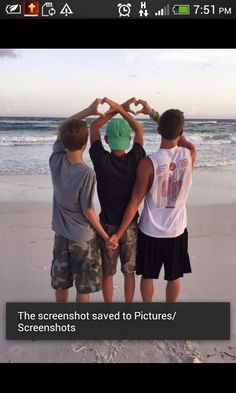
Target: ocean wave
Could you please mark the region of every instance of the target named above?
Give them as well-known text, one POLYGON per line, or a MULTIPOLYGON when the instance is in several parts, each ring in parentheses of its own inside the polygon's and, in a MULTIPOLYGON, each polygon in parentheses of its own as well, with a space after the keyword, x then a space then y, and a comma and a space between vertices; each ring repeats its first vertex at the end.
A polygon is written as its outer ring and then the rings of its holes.
POLYGON ((57 130, 58 126, 58 125, 54 124, 56 125, 49 124, 51 125, 44 124, 40 124, 35 127, 34 127, 31 125, 24 125, 26 124, 19 125, 16 127, 14 127, 9 124, 1 128, 0 126, 0 134, 11 132, 11 133, 28 132, 34 133, 41 132, 54 132, 57 130))
POLYGON ((59 120, 27 120, 29 121, 21 120, 16 120, 10 119, 12 120, 6 120, 0 119, 0 127, 3 124, 17 124, 15 125, 24 124, 32 124, 36 125, 41 124, 55 124, 59 123, 59 120))
MULTIPOLYGON (((0 148, 1 152, 0 163, 0 173, 10 174, 37 173, 49 173, 48 160, 52 150, 52 146, 56 138, 58 124, 64 119, 60 118, 15 118, 0 118, 0 148)), ((198 168, 223 166, 236 164, 236 151, 235 147, 236 141, 236 120, 190 119, 186 121, 185 134, 190 141, 195 144, 198 152, 196 166, 198 168)), ((144 125, 144 147, 147 154, 153 153, 159 149, 161 138, 156 130, 157 124, 148 119, 138 119, 144 125)), ((85 161, 90 165, 89 152, 87 148, 84 157, 85 161)), ((101 130, 102 140, 106 127, 104 126, 101 130)), ((90 124, 93 119, 89 118, 87 123, 90 124)))
POLYGON ((189 133, 188 135, 188 139, 193 143, 197 145, 207 145, 205 144, 214 145, 223 145, 230 144, 235 142, 235 140, 234 136, 230 135, 229 133, 225 134, 219 133, 220 134, 215 133, 211 133, 209 132, 204 134, 196 133, 189 133))
MULTIPOLYGON (((10 136, 0 136, 0 146, 4 147, 5 146, 21 146, 28 145, 26 146, 35 145, 44 145, 55 142, 56 138, 56 134, 49 136, 25 136, 27 135, 18 136, 14 135, 10 136)), ((207 134, 202 135, 198 134, 192 134, 188 135, 188 139, 197 146, 204 145, 227 145, 236 142, 236 136, 224 136, 220 137, 219 135, 207 134)), ((144 142, 146 147, 154 147, 158 148, 160 143, 160 137, 158 136, 153 138, 149 136, 145 137, 144 133, 144 142)))
POLYGON ((33 145, 43 145, 55 142, 56 137, 54 136, 13 136, 11 137, 0 137, 0 146, 21 146, 28 145, 26 146, 33 145))
MULTIPOLYGON (((9 166, 9 167, 4 166, 0 164, 0 175, 17 175, 24 174, 28 175, 37 174, 46 174, 50 173, 48 165, 41 165, 43 166, 36 165, 32 167, 23 165, 25 166, 18 167, 14 165, 14 167, 9 166)), ((236 165, 236 160, 224 160, 226 161, 206 162, 200 162, 195 164, 195 168, 209 168, 222 167, 227 166, 236 165)), ((90 162, 87 163, 91 166, 90 162)))
POLYGON ((186 120, 186 123, 191 124, 216 124, 219 122, 216 120, 186 120))
MULTIPOLYGON (((232 143, 232 141, 230 140, 204 140, 206 141, 193 142, 197 145, 227 145, 232 143)), ((193 141, 191 140, 190 140, 191 142, 193 141)))
POLYGON ((212 167, 218 167, 230 165, 236 165, 236 160, 226 160, 224 161, 208 162, 204 162, 196 163, 195 167, 197 168, 212 167))
POLYGON ((24 175, 22 174, 28 175, 43 174, 47 174, 49 173, 49 169, 46 167, 39 168, 39 166, 36 171, 36 168, 4 168, 4 169, 0 167, 0 175, 24 175))

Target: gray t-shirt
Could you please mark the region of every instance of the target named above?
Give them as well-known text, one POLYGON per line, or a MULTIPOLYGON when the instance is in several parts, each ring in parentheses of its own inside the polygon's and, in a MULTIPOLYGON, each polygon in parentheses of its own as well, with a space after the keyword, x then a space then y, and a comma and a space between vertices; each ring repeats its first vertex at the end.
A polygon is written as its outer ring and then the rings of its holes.
POLYGON ((53 198, 53 206, 52 229, 57 233, 72 241, 89 241, 95 237, 95 231, 86 218, 83 213, 87 208, 93 208, 93 197, 95 188, 96 178, 94 170, 84 163, 71 164, 67 158, 66 154, 66 150, 63 144, 59 139, 54 143, 53 152, 49 160, 54 193, 53 198))

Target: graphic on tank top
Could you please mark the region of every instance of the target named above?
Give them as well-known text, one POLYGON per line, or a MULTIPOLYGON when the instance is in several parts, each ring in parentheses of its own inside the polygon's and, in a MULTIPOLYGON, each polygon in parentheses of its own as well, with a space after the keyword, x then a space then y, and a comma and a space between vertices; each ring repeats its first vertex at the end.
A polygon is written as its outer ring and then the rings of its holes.
POLYGON ((190 163, 187 158, 184 158, 178 161, 178 163, 172 162, 168 165, 166 164, 162 165, 158 165, 156 168, 157 183, 156 206, 158 208, 175 208, 181 189, 183 181, 187 168, 190 163))

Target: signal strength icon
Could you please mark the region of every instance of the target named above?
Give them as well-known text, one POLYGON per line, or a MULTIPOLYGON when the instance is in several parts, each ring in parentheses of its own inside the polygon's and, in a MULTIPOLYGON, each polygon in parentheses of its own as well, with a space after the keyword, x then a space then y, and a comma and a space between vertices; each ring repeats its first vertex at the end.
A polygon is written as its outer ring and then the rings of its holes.
POLYGON ((156 12, 155 11, 155 16, 166 16, 170 15, 169 9, 169 5, 166 6, 162 8, 156 12))

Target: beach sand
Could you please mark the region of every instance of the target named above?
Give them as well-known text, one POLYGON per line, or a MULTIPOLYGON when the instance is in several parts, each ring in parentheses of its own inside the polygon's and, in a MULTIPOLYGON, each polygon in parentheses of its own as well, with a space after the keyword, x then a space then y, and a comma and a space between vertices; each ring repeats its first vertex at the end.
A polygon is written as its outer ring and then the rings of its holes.
MULTIPOLYGON (((51 218, 51 203, 52 189, 49 175, 38 175, 0 176, 1 191, 0 198, 0 215, 1 219, 0 238, 1 260, 0 291, 0 362, 33 362, 114 362, 156 362, 173 363, 236 362, 236 299, 235 295, 236 271, 236 255, 235 251, 236 227, 235 215, 236 209, 236 167, 199 168, 194 171, 194 181, 188 206, 189 251, 193 273, 185 276, 182 280, 182 286, 179 301, 229 301, 231 305, 231 341, 55 341, 5 341, 5 302, 10 301, 54 301, 54 293, 50 286, 50 268, 54 235, 50 228, 51 218)), ((123 284, 122 275, 119 271, 115 277, 114 301, 123 301, 123 284)), ((155 283, 154 301, 164 301, 165 283, 162 278, 155 283)), ((141 301, 139 290, 139 278, 137 278, 135 301, 141 301)), ((100 292, 91 296, 91 301, 102 301, 102 293, 100 292)), ((71 288, 70 301, 74 301, 75 291, 71 288)))

